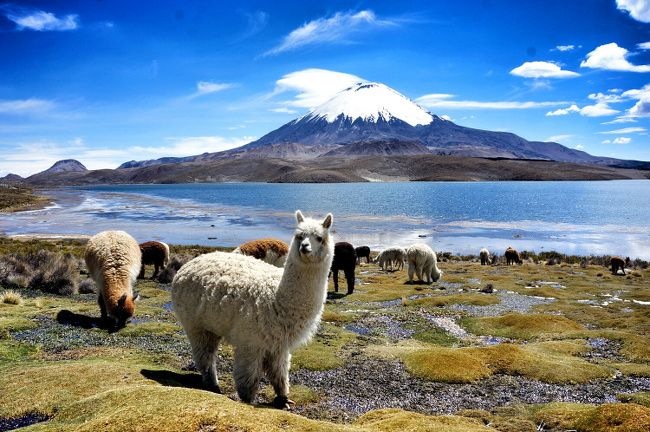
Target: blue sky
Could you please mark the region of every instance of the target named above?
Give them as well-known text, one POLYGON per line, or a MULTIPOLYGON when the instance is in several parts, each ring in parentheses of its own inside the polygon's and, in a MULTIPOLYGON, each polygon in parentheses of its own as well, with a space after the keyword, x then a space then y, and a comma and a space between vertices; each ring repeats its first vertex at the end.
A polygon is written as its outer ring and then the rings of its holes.
POLYGON ((163 1, 26 1, 7 3, 0 3, 0 176, 10 172, 26 175, 45 169, 58 159, 74 157, 90 168, 113 168, 126 160, 188 155, 240 146, 307 112, 356 78, 387 84, 434 113, 465 126, 513 132, 530 140, 551 140, 598 155, 650 160, 650 15, 650 0, 476 1, 271 2, 163 1))

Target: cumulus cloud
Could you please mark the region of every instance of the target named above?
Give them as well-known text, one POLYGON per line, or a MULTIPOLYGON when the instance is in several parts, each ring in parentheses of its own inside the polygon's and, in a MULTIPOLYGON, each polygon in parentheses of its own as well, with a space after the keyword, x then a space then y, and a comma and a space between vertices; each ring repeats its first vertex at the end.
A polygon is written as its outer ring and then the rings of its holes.
POLYGON ((553 111, 547 112, 545 116, 562 116, 574 113, 578 113, 583 116, 590 117, 596 117, 613 115, 621 112, 609 106, 610 103, 617 103, 625 100, 618 89, 612 89, 605 93, 600 92, 589 94, 587 98, 596 102, 594 105, 586 105, 581 108, 578 105, 574 104, 567 108, 563 108, 553 111))
POLYGON ((267 98, 273 97, 283 93, 292 92, 297 94, 290 100, 281 101, 282 107, 313 108, 325 102, 331 98, 337 93, 351 86, 356 83, 366 81, 363 78, 350 74, 322 69, 311 68, 290 73, 285 75, 277 81, 274 90, 267 98))
POLYGON ((580 108, 575 104, 571 104, 568 108, 560 108, 556 110, 547 112, 545 116, 562 116, 567 115, 574 112, 580 112, 580 108))
POLYGON ((594 50, 587 54, 587 58, 581 62, 580 66, 588 68, 619 71, 640 72, 650 72, 650 65, 634 65, 627 60, 628 50, 619 46, 615 43, 609 43, 598 47, 594 50))
POLYGON ((616 0, 617 6, 618 9, 627 12, 634 19, 641 22, 648 23, 650 22, 650 1, 646 0, 616 0))
POLYGON ((44 31, 61 31, 74 30, 79 27, 78 15, 74 14, 70 14, 59 17, 52 13, 39 10, 29 9, 18 7, 11 5, 0 5, 0 10, 2 10, 5 17, 16 24, 16 30, 23 31, 23 30, 44 31))
POLYGON ((559 65, 551 62, 539 61, 532 61, 530 62, 525 62, 521 65, 511 70, 509 74, 529 78, 568 78, 579 77, 578 73, 562 69, 559 65))
POLYGON ((650 49, 650 42, 645 42, 637 44, 637 46, 639 49, 646 50, 650 49))
POLYGON ((415 102, 422 106, 427 108, 446 109, 495 109, 499 110, 520 109, 530 109, 555 106, 567 104, 567 102, 560 101, 556 102, 540 102, 526 101, 522 102, 516 101, 480 101, 458 100, 452 100, 453 95, 445 94, 427 94, 416 99, 415 102))
POLYGON ((325 17, 310 21, 292 31, 284 38, 280 44, 265 53, 265 55, 273 55, 288 51, 294 50, 302 47, 315 44, 345 42, 347 38, 356 33, 373 29, 384 28, 394 26, 398 24, 396 20, 383 19, 379 19, 372 10, 364 10, 357 12, 338 12, 328 18, 325 17))

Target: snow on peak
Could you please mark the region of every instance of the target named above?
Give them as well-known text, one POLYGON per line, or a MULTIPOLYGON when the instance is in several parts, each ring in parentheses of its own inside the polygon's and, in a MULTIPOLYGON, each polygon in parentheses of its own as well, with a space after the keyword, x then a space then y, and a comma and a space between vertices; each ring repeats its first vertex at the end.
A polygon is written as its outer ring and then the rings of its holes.
POLYGON ((305 117, 316 117, 325 118, 329 123, 334 122, 341 114, 353 121, 360 118, 366 121, 377 122, 381 117, 386 121, 393 119, 399 119, 413 126, 420 125, 427 125, 433 121, 432 115, 400 93, 381 83, 367 82, 359 82, 337 94, 331 99, 309 112, 305 117))

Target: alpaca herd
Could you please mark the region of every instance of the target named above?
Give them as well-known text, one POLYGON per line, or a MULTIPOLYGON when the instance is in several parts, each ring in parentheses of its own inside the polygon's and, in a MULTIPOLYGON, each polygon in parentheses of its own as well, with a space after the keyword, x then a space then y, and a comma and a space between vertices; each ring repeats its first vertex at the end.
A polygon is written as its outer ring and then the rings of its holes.
MULTIPOLYGON (((338 293, 338 274, 341 269, 345 274, 348 296, 354 292, 356 266, 365 258, 367 265, 371 260, 369 246, 355 247, 347 242, 335 243, 331 230, 334 218, 329 213, 322 221, 306 218, 299 210, 295 212, 296 226, 289 246, 280 240, 267 238, 244 243, 230 253, 216 252, 200 255, 180 267, 172 282, 171 296, 173 308, 189 339, 194 362, 201 375, 204 389, 221 393, 217 373, 218 349, 221 342, 227 342, 234 347, 233 375, 237 392, 242 401, 250 403, 255 400, 261 379, 265 376, 275 391, 274 407, 284 409, 294 403, 289 399, 289 371, 292 351, 310 340, 317 330, 326 300, 329 274, 333 275, 334 289, 338 293)), ((133 289, 136 279, 144 277, 145 265, 154 265, 154 276, 169 263, 169 245, 152 240, 141 244, 124 231, 106 231, 93 236, 86 245, 85 258, 90 277, 95 281, 102 320, 118 330, 133 316, 138 295, 133 289)), ((390 247, 380 252, 374 260, 383 271, 401 270, 408 264, 408 283, 413 283, 414 275, 421 282, 430 284, 439 280, 443 273, 438 267, 436 254, 427 244, 417 243, 407 248, 390 247)), ((629 258, 611 257, 611 273, 616 274, 630 264, 629 258)), ((505 250, 506 265, 523 264, 519 253, 511 247, 505 250)), ((484 247, 479 254, 481 265, 497 264, 484 247)))

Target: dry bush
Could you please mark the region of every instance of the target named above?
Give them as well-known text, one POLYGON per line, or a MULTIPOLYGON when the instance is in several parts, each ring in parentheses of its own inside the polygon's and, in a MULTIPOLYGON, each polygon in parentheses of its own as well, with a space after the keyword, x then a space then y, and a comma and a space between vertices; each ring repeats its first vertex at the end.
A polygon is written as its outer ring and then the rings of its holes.
POLYGON ((0 256, 0 285, 9 288, 23 289, 27 288, 60 295, 71 295, 77 293, 78 276, 77 259, 69 254, 61 254, 44 250, 32 252, 23 255, 14 254, 0 256))
POLYGON ((12 290, 7 290, 9 291, 6 291, 0 295, 0 303, 7 304, 15 305, 19 305, 22 304, 23 300, 21 295, 17 292, 12 290))

